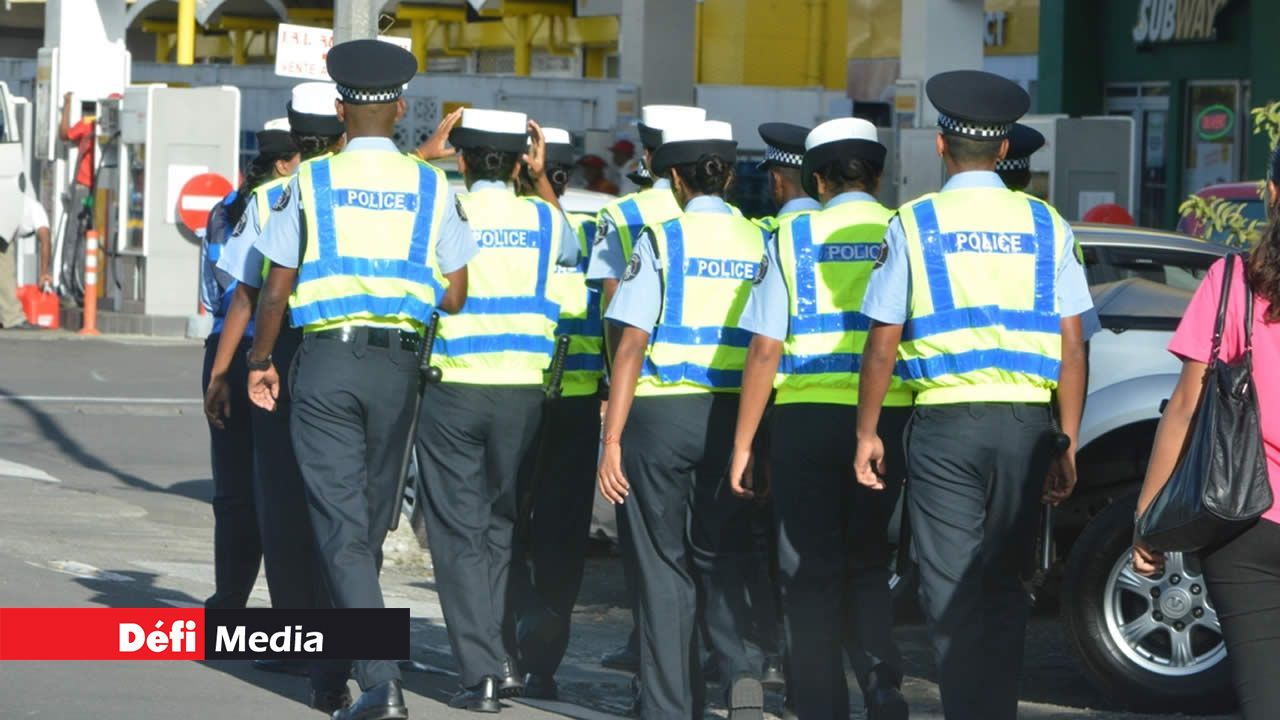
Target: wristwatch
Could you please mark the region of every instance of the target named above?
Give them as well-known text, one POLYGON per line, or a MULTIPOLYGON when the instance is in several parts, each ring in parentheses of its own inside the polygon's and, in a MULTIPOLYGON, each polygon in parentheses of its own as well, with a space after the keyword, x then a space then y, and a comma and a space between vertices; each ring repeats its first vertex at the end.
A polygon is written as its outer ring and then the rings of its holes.
POLYGON ((254 361, 252 357, 252 349, 246 352, 246 362, 247 366, 250 371, 262 371, 268 369, 272 366, 272 355, 268 354, 262 361, 254 361))

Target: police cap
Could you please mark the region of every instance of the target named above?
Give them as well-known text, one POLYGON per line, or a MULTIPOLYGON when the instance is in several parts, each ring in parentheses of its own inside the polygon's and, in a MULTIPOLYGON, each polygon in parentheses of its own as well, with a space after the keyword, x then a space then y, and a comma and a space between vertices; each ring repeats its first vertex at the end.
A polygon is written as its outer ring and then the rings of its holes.
POLYGON ((860 159, 869 164, 876 173, 882 172, 887 151, 886 146, 879 142, 877 128, 866 119, 847 117, 833 119, 821 124, 809 132, 805 140, 805 149, 801 173, 802 185, 806 193, 817 200, 818 194, 815 173, 834 162, 846 162, 852 159, 860 159))
POLYGON ((938 112, 938 125, 945 133, 978 140, 998 140, 1006 137, 1016 120, 1026 114, 1030 107, 1030 97, 1019 85, 1004 77, 983 71, 969 70, 959 70, 941 73, 929 79, 926 85, 927 96, 938 112))
POLYGON ((339 98, 336 84, 327 82, 305 82, 297 85, 291 90, 291 99, 287 106, 289 126, 293 133, 300 135, 310 135, 326 137, 336 137, 344 133, 344 124, 336 115, 336 102, 339 98))
POLYGON ((287 118, 277 118, 266 123, 263 130, 256 133, 258 150, 261 155, 291 155, 298 152, 298 148, 293 138, 287 118))
POLYGON ((733 138, 731 125, 724 121, 705 121, 684 123, 663 130, 663 142, 653 153, 653 174, 658 177, 665 176, 673 166, 695 162, 705 155, 715 155, 729 163, 735 162, 737 145, 733 138))
POLYGON ((765 159, 756 167, 760 170, 766 170, 773 167, 801 168, 805 149, 805 140, 811 129, 790 123, 773 122, 763 124, 758 127, 758 133, 766 144, 765 159))
POLYGON ((399 99, 405 87, 417 71, 417 60, 411 53, 392 43, 371 39, 360 39, 337 44, 328 53, 326 60, 327 69, 344 103, 356 105, 390 103, 399 99))
POLYGON ((449 142, 457 148, 492 148, 502 152, 525 153, 529 139, 527 115, 523 113, 494 110, 465 108, 459 123, 450 131, 449 142))
POLYGON ((572 166, 574 162, 574 149, 570 133, 565 129, 550 127, 543 127, 542 132, 546 146, 546 162, 550 165, 572 166))
POLYGON ((1045 144, 1045 137, 1037 130, 1017 122, 1009 133, 1009 148, 1005 158, 997 163, 996 171, 1025 170, 1030 169, 1030 157, 1045 144))
POLYGON ((676 105, 647 105, 642 108, 638 129, 642 143, 646 149, 651 151, 657 149, 663 142, 663 130, 676 125, 705 121, 707 112, 701 108, 676 105))
POLYGON ((626 175, 628 180, 637 186, 645 188, 651 187, 654 182, 653 177, 642 164, 637 170, 626 175))

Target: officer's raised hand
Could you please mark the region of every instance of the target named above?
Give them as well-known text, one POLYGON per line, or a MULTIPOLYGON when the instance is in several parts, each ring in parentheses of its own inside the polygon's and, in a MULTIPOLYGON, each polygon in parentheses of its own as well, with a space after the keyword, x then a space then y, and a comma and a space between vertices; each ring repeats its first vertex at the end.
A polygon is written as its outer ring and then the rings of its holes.
POLYGON ((272 365, 263 370, 250 370, 248 378, 248 390, 251 401, 256 405, 268 411, 274 411, 279 392, 280 379, 276 367, 272 365))
POLYGON ((417 149, 417 155, 425 161, 429 162, 440 159, 454 156, 457 152, 455 148, 448 146, 448 139, 452 130, 460 120, 462 116, 463 108, 457 108, 442 120, 433 134, 421 145, 417 149))
POLYGON ((622 469, 621 450, 619 440, 606 435, 598 471, 598 483, 601 494, 612 504, 622 504, 629 493, 629 484, 625 477, 622 469))
POLYGON ((751 499, 755 498, 754 485, 754 460, 752 451, 749 447, 744 449, 735 448, 732 455, 729 476, 731 490, 735 496, 745 499, 751 499))
POLYGON ((546 152, 545 140, 540 127, 536 122, 531 119, 527 122, 530 141, 528 152, 523 157, 523 161, 528 168, 530 177, 536 181, 540 180, 544 176, 546 152))
POLYGON ((866 487, 877 490, 883 490, 885 486, 882 477, 885 472, 884 457, 885 453, 882 440, 877 434, 867 437, 859 437, 855 456, 854 469, 857 482, 866 487))

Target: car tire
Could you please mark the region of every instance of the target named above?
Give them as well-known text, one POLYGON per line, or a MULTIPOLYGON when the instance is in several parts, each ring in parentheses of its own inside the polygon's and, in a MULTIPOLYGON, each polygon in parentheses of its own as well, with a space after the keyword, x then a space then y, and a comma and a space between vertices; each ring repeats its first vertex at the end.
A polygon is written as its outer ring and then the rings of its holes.
POLYGON ((1136 574, 1129 565, 1137 494, 1120 498, 1095 515, 1073 546, 1064 574, 1061 609, 1066 634, 1093 685, 1122 705, 1146 711, 1217 712, 1230 708, 1234 702, 1225 650, 1199 571, 1197 558, 1170 554, 1164 574, 1148 579, 1136 574))

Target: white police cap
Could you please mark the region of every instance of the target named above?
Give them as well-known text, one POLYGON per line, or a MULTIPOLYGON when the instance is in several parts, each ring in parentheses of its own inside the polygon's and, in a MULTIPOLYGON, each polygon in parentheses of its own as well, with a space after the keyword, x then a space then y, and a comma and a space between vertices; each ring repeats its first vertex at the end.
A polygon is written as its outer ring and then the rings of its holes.
POLYGON ((483 109, 465 108, 459 123, 450 133, 450 143, 459 148, 476 147, 489 147, 506 152, 525 152, 528 140, 528 119, 526 114, 517 112, 483 109))
POLYGON ((834 162, 846 162, 851 159, 859 159, 868 163, 877 174, 883 171, 887 148, 879 142, 877 128, 866 119, 845 117, 827 121, 814 128, 805 139, 805 153, 801 168, 802 185, 807 194, 816 199, 818 195, 815 173, 834 162))
POLYGON ((674 105, 647 105, 641 109, 641 118, 638 128, 642 144, 648 149, 652 150, 663 143, 662 131, 669 127, 684 124, 702 122, 706 120, 706 110, 697 107, 674 105))

